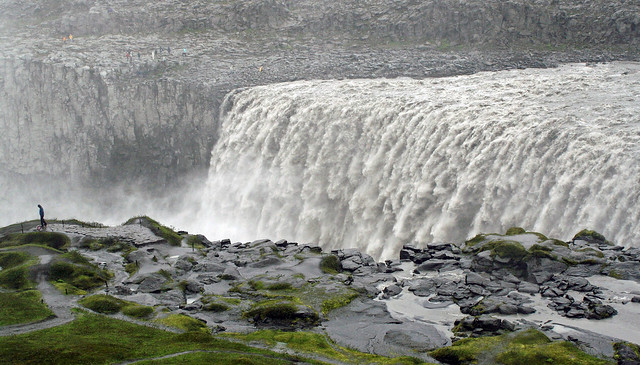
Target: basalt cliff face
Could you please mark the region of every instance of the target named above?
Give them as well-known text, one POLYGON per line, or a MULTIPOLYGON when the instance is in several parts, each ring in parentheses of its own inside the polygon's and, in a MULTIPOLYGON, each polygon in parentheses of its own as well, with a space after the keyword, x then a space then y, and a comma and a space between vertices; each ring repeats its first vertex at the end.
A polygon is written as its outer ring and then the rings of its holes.
POLYGON ((439 76, 509 68, 553 66, 561 62, 637 59, 640 17, 638 2, 508 1, 324 1, 156 1, 77 1, 5 1, 0 4, 0 111, 0 165, 5 173, 23 175, 46 174, 99 183, 138 181, 164 188, 186 172, 207 170, 211 148, 216 140, 219 107, 225 94, 235 88, 302 79, 439 76))
POLYGON ((205 165, 212 144, 214 133, 213 123, 218 105, 206 89, 172 80, 151 81, 135 83, 105 80, 98 70, 87 67, 73 67, 36 61, 5 60, 0 63, 2 74, 2 96, 0 100, 0 124, 3 129, 0 159, 3 170, 24 174, 48 174, 81 179, 97 179, 111 181, 123 178, 143 178, 162 183, 195 167, 205 165))

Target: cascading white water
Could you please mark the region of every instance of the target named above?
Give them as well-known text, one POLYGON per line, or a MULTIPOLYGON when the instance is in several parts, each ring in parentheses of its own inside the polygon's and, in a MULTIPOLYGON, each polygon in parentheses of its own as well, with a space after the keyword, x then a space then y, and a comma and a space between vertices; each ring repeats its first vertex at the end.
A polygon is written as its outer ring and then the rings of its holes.
POLYGON ((619 245, 636 245, 640 236, 640 64, 615 63, 595 66, 568 65, 555 69, 517 70, 421 80, 403 79, 296 82, 239 90, 228 95, 223 110, 220 140, 213 149, 210 172, 197 225, 209 234, 243 240, 265 237, 318 243, 326 249, 355 246, 379 258, 394 258, 403 243, 423 244, 442 240, 459 242, 479 232, 504 232, 509 226, 519 226, 566 240, 583 228, 596 229, 619 245))

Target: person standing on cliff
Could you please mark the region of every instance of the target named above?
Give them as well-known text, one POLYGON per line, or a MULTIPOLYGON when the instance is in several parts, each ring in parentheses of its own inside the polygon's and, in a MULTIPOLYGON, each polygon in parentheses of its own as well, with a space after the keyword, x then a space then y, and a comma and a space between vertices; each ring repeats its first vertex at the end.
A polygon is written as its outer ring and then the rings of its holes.
POLYGON ((46 228, 47 224, 44 218, 44 211, 43 207, 39 204, 38 204, 40 219, 40 224, 42 229, 46 228))

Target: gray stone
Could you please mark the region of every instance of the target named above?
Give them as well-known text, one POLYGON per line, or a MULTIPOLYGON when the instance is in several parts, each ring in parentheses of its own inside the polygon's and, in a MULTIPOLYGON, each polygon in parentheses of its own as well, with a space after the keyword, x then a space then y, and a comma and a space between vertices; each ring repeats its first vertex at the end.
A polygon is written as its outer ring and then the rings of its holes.
POLYGON ((401 293, 402 292, 402 288, 395 284, 393 284, 388 286, 383 289, 383 298, 387 299, 397 295, 401 293))
POLYGON ((260 261, 249 264, 248 266, 254 268, 264 268, 272 266, 276 266, 282 263, 283 262, 279 259, 275 257, 269 257, 265 259, 260 261))
POLYGON ((437 270, 441 268, 445 265, 445 261, 441 260, 438 260, 432 259, 423 263, 415 269, 414 268, 414 272, 417 274, 425 273, 429 271, 437 270))

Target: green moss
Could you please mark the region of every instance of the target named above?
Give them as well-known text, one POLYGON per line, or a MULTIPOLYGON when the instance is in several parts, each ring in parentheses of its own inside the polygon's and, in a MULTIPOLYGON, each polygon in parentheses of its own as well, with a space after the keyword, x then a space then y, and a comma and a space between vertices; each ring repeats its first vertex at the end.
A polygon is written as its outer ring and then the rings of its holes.
POLYGON ((605 237, 601 234, 593 230, 584 229, 579 232, 573 237, 573 240, 583 240, 589 242, 597 242, 606 243, 612 245, 611 241, 607 241, 605 237))
POLYGON ((510 236, 515 235, 523 234, 526 233, 525 229, 524 229, 520 227, 511 227, 506 231, 506 235, 510 236))
POLYGON ((65 258, 74 263, 82 265, 91 265, 91 264, 90 260, 77 251, 74 250, 61 255, 62 258, 65 258))
POLYGON ((551 254, 551 253, 553 249, 549 247, 536 244, 534 244, 528 250, 531 255, 536 257, 540 257, 547 258, 554 260, 558 258, 556 256, 551 254))
POLYGON ((361 294, 354 291, 348 291, 347 293, 343 293, 335 296, 330 297, 322 302, 321 309, 323 315, 327 315, 330 312, 336 309, 343 307, 347 305, 361 294))
POLYGON ((243 313, 243 317, 252 319, 255 321, 263 321, 267 319, 293 321, 295 318, 297 310, 294 304, 288 302, 274 301, 264 301, 266 302, 259 303, 255 305, 249 310, 243 313))
POLYGON ((624 278, 623 277, 621 274, 614 270, 610 270, 608 274, 608 276, 614 278, 619 280, 624 278))
POLYGON ((614 358, 619 361, 621 356, 620 356, 619 352, 624 349, 627 350, 631 349, 630 350, 634 352, 637 358, 640 358, 640 348, 638 345, 628 342, 617 342, 613 344, 614 351, 615 353, 614 358))
POLYGON ((130 263, 127 263, 125 266, 125 271, 131 276, 137 272, 138 272, 139 268, 139 266, 134 262, 130 263))
POLYGON ((2 252, 0 255, 0 268, 7 269, 18 266, 28 261, 32 257, 28 254, 23 252, 2 252))
POLYGON ((29 290, 20 292, 0 293, 0 326, 27 323, 35 322, 54 315, 42 301, 42 297, 39 291, 35 290, 29 290))
POLYGON ((290 290, 294 289, 292 285, 290 283, 284 282, 277 282, 279 283, 274 283, 267 286, 266 289, 271 291, 290 290))
POLYGON ((86 295, 87 291, 78 288, 68 283, 61 281, 53 281, 52 284, 62 293, 66 295, 86 295))
POLYGON ((196 332, 209 333, 210 331, 206 325, 202 322, 194 318, 181 314, 170 314, 169 316, 155 320, 155 322, 171 327, 177 328, 189 332, 194 331, 196 332))
POLYGON ((588 247, 584 248, 578 249, 575 251, 580 252, 589 253, 594 255, 599 258, 604 258, 604 253, 599 250, 598 250, 588 247))
POLYGON ((98 294, 84 298, 79 301, 79 304, 96 312, 106 314, 114 314, 120 312, 121 309, 128 304, 127 302, 117 298, 107 295, 102 294, 98 294))
POLYGON ((568 265, 570 266, 574 266, 578 264, 578 262, 577 261, 567 257, 562 257, 562 261, 568 265))
POLYGON ((456 342, 452 345, 432 351, 430 355, 442 362, 453 364, 469 364, 476 363, 482 358, 484 362, 509 365, 522 364, 610 364, 610 362, 587 355, 569 342, 552 342, 542 333, 534 329, 530 329, 525 331, 512 333, 499 336, 472 338, 464 339, 456 342))
POLYGON ((63 249, 69 246, 70 240, 67 236, 61 233, 53 232, 31 232, 27 233, 14 233, 0 238, 0 248, 18 246, 29 244, 38 244, 57 249, 63 249))
POLYGON ((568 364, 595 365, 614 364, 611 362, 597 358, 580 351, 575 345, 569 342, 554 342, 550 343, 538 344, 522 346, 523 345, 510 344, 506 350, 498 355, 496 359, 499 363, 507 365, 532 364, 555 364, 559 365, 568 364))
POLYGON ((35 285, 29 280, 28 271, 28 265, 24 264, 23 265, 0 271, 0 286, 10 289, 21 290, 31 288, 35 285))
POLYGON ((332 274, 336 274, 342 271, 341 263, 337 256, 333 255, 327 255, 322 258, 320 264, 320 268, 323 273, 332 274))
POLYGON ((233 334, 225 333, 223 336, 249 342, 262 342, 271 347, 281 344, 285 344, 290 349, 298 353, 313 355, 320 355, 337 363, 356 364, 424 364, 421 360, 407 356, 391 358, 364 353, 343 347, 331 342, 330 339, 320 334, 302 331, 291 331, 261 330, 246 334, 233 334))
POLYGON ((128 316, 136 318, 147 318, 151 316, 154 312, 153 307, 135 304, 126 305, 121 309, 122 313, 128 316))
POLYGON ((261 281, 257 280, 250 280, 248 283, 252 290, 262 290, 265 288, 265 284, 261 281))
POLYGON ((223 312, 228 310, 229 306, 226 305, 221 303, 211 302, 213 303, 204 304, 203 309, 207 311, 218 312, 223 312))
POLYGON ((486 239, 486 235, 484 234, 479 234, 477 235, 471 239, 466 241, 465 244, 465 245, 470 247, 474 246, 479 243, 484 242, 486 239))
POLYGON ((515 241, 511 241, 495 240, 496 241, 491 241, 486 244, 482 246, 481 251, 491 250, 492 256, 496 255, 502 258, 507 258, 512 259, 516 261, 520 261, 529 254, 526 249, 519 242, 515 241))
POLYGON ((157 273, 166 278, 168 282, 172 282, 173 280, 171 273, 164 269, 160 269, 157 273))
POLYGON ((113 277, 113 274, 105 270, 101 270, 94 265, 88 264, 83 265, 62 261, 56 261, 50 265, 49 272, 49 279, 55 281, 61 281, 72 285, 83 290, 89 290, 97 287, 104 286, 106 281, 113 277))
POLYGON ((196 350, 215 351, 216 355, 229 352, 248 354, 266 355, 274 359, 282 359, 292 361, 301 359, 288 355, 246 346, 221 339, 213 338, 210 334, 197 332, 178 334, 158 329, 79 311, 75 320, 69 323, 51 328, 19 335, 0 337, 0 359, 11 359, 10 363, 21 364, 107 364, 159 357, 180 352, 196 350))
POLYGON ((217 276, 223 280, 228 280, 228 281, 232 280, 236 280, 236 277, 232 275, 228 274, 222 274, 217 276))
POLYGON ((552 243, 555 245, 560 246, 567 248, 569 248, 569 247, 568 243, 556 239, 552 239, 552 243))

